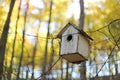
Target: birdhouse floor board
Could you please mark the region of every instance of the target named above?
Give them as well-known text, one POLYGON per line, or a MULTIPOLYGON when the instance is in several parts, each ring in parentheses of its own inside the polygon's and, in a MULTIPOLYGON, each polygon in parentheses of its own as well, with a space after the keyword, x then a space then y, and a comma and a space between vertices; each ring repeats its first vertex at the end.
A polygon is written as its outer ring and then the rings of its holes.
POLYGON ((78 63, 78 64, 82 62, 87 60, 87 59, 78 53, 73 53, 75 54, 68 54, 62 55, 63 58, 72 63, 78 63))

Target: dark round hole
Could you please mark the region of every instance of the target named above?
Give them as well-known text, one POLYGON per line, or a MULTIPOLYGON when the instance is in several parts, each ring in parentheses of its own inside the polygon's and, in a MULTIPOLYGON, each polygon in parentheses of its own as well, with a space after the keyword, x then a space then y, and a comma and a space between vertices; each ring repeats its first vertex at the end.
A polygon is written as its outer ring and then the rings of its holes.
POLYGON ((67 41, 71 41, 72 39, 72 35, 70 34, 69 36, 68 34, 67 41))

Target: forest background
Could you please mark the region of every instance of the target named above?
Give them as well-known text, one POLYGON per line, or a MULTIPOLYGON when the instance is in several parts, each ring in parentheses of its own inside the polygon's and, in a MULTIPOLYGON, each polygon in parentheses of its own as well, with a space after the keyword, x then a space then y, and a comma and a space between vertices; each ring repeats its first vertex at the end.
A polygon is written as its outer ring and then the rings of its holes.
POLYGON ((98 77, 104 78, 104 76, 110 76, 110 79, 113 80, 116 75, 120 76, 120 10, 120 0, 0 0, 0 56, 0 79, 6 80, 29 80, 40 79, 44 78, 46 80, 80 80, 85 80, 94 79, 98 77), (84 1, 84 31, 92 37, 94 41, 91 41, 91 53, 89 54, 89 58, 86 62, 84 66, 80 64, 72 64, 61 58, 59 58, 59 46, 60 40, 55 37, 65 25, 69 22, 71 22, 79 26, 80 20, 80 1, 84 1), (84 79, 80 78, 84 76, 84 79))

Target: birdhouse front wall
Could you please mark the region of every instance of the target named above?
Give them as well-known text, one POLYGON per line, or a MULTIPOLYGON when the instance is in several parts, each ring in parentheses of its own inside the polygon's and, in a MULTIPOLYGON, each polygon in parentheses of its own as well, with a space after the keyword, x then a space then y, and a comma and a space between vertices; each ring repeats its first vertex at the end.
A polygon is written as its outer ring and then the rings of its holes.
POLYGON ((90 52, 90 46, 89 42, 85 37, 80 34, 79 37, 78 52, 79 52, 79 53, 87 59, 88 59, 88 56, 90 52))
POLYGON ((77 30, 72 26, 70 26, 62 35, 61 49, 60 52, 61 50, 60 55, 68 54, 72 54, 77 52, 77 48, 78 44, 77 46, 78 40, 78 35, 79 37, 78 31, 79 30, 77 30))

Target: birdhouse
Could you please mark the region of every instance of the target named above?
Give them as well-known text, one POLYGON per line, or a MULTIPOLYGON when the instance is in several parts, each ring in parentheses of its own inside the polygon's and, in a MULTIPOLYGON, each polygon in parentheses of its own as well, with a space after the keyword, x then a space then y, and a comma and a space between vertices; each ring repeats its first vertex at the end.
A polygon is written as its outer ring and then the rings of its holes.
POLYGON ((90 52, 90 43, 89 43, 92 38, 86 34, 83 30, 79 30, 78 27, 71 23, 68 23, 59 33, 57 36, 57 38, 60 38, 61 39, 60 48, 60 56, 61 56, 68 61, 72 63, 80 63, 87 60, 88 58, 88 56, 90 52))

